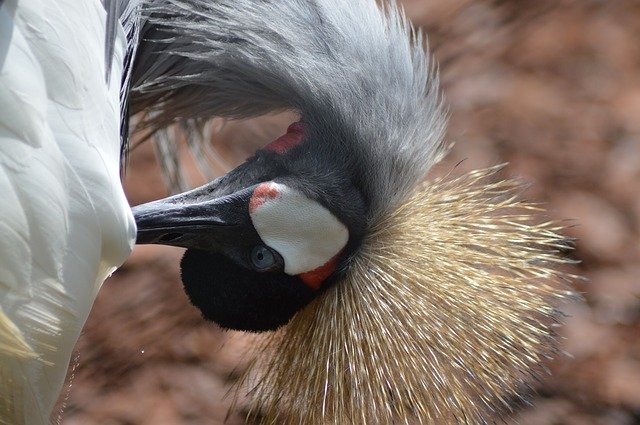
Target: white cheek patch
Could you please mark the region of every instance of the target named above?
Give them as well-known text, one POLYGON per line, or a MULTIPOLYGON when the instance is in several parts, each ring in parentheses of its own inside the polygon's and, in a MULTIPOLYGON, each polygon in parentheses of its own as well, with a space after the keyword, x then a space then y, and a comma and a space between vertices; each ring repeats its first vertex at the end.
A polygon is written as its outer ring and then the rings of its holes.
POLYGON ((310 199, 300 192, 285 185, 272 182, 259 184, 254 191, 249 204, 250 217, 257 232, 266 245, 275 250, 283 257, 285 265, 284 271, 291 276, 311 271, 325 265, 343 249, 349 238, 348 229, 328 210, 316 201, 310 199))

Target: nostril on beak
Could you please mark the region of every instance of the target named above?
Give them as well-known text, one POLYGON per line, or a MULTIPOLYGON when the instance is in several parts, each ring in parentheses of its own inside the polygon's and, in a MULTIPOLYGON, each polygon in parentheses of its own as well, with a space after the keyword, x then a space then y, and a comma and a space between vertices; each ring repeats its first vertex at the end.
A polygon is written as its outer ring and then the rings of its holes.
POLYGON ((179 238, 184 235, 181 233, 169 233, 162 235, 158 240, 158 242, 170 242, 175 240, 179 238))

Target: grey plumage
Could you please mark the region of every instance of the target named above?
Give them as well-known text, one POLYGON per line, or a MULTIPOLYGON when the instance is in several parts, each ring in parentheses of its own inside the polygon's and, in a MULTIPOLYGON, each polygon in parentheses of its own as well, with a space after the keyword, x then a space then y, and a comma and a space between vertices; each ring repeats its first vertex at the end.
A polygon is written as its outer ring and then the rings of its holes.
MULTIPOLYGON (((129 101, 131 72, 133 63, 139 43, 139 36, 140 28, 143 22, 141 13, 142 7, 142 0, 102 0, 106 11, 105 48, 105 63, 110 64, 113 59, 117 31, 121 27, 125 34, 127 41, 126 51, 124 59, 120 94, 121 106, 121 153, 124 160, 128 152, 129 132, 129 101)), ((106 65, 106 80, 109 84, 111 67, 106 65)))
POLYGON ((446 119, 439 96, 437 75, 423 45, 421 32, 414 30, 394 3, 388 6, 382 15, 373 1, 307 0, 277 1, 225 0, 160 0, 145 2, 143 13, 145 20, 132 77, 132 108, 134 112, 145 109, 153 111, 146 123, 156 129, 168 125, 177 117, 202 120, 214 116, 241 118, 282 110, 296 110, 319 134, 325 149, 332 149, 358 161, 351 164, 366 176, 363 192, 370 205, 370 221, 379 217, 404 199, 442 152, 442 137, 446 119))
POLYGON ((105 70, 106 73, 105 78, 107 85, 110 82, 111 66, 107 66, 112 62, 114 50, 114 46, 116 38, 116 34, 119 16, 118 8, 119 4, 119 0, 104 0, 104 5, 107 16, 105 32, 105 65, 106 63, 105 70))

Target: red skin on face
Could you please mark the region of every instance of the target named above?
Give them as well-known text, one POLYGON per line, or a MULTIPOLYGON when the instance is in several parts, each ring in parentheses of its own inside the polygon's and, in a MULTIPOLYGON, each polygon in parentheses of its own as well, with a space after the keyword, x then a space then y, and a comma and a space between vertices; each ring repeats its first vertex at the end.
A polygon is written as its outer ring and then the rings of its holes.
POLYGON ((299 276, 305 284, 305 285, 314 290, 319 289, 324 280, 328 277, 335 271, 338 261, 340 253, 335 256, 331 258, 328 262, 321 266, 313 270, 299 274, 299 276))
POLYGON ((249 202, 249 211, 253 212, 259 207, 264 204, 268 200, 277 198, 280 194, 277 188, 269 182, 265 182, 258 185, 254 190, 249 202))
POLYGON ((267 145, 264 149, 272 151, 277 153, 281 155, 290 149, 299 144, 300 144, 303 138, 304 124, 301 122, 296 122, 288 126, 287 133, 281 136, 277 139, 267 145))

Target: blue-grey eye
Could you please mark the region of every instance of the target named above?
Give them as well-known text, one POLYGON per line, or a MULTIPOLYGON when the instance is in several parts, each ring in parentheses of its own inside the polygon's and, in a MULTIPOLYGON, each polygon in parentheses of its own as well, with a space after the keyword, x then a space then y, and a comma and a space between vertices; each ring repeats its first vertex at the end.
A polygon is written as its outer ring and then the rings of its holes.
POLYGON ((260 270, 264 270, 268 269, 272 267, 276 264, 276 259, 274 253, 270 250, 263 246, 259 245, 254 247, 251 253, 250 259, 252 264, 255 269, 260 270))

